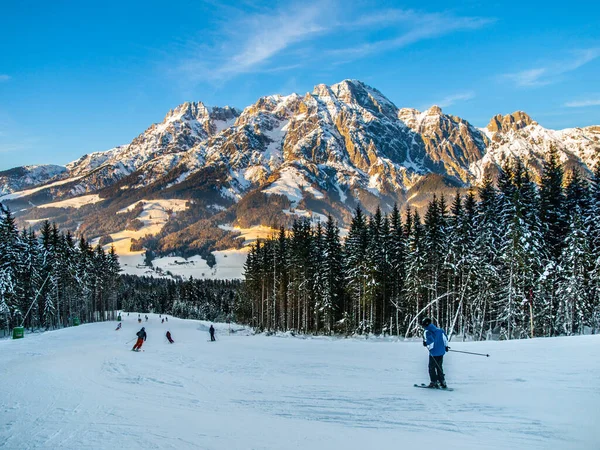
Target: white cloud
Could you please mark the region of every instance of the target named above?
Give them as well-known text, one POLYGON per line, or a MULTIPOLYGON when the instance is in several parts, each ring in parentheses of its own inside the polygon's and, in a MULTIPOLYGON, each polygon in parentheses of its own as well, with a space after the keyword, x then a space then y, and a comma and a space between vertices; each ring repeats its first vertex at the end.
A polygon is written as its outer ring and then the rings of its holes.
POLYGON ((472 90, 467 92, 458 93, 451 95, 447 96, 440 100, 439 102, 435 103, 442 108, 450 106, 458 102, 463 101, 469 100, 475 97, 475 94, 472 90))
POLYGON ((561 76, 569 72, 573 71, 594 60, 600 56, 600 48, 587 49, 574 51, 571 59, 551 62, 540 67, 529 69, 514 73, 504 74, 502 78, 514 81, 518 87, 536 87, 543 86, 555 83, 561 80, 561 76))
POLYGON ((281 11, 274 15, 262 15, 252 18, 252 31, 242 49, 231 57, 227 63, 219 70, 224 73, 239 73, 249 71, 295 43, 309 39, 318 34, 327 31, 325 27, 316 23, 319 16, 319 8, 315 5, 311 5, 298 10, 281 11))
POLYGON ((245 11, 234 14, 229 10, 227 21, 222 24, 213 39, 213 44, 188 44, 188 57, 175 64, 177 74, 185 74, 188 79, 199 81, 208 80, 212 81, 225 80, 244 73, 271 72, 291 70, 309 62, 325 59, 328 65, 343 63, 363 57, 369 54, 404 47, 422 40, 443 36, 456 31, 481 28, 494 20, 480 17, 459 17, 444 13, 422 13, 411 10, 394 9, 382 10, 372 13, 357 12, 346 5, 342 8, 341 0, 323 0, 302 4, 289 4, 274 10, 251 13, 245 11), (332 41, 348 42, 344 48, 326 48, 332 44, 324 40, 315 41, 327 35, 333 37, 332 41), (384 27, 389 38, 372 41, 365 36, 379 33, 384 27))
POLYGON ((280 67, 263 68, 275 56, 297 43, 309 40, 328 31, 328 27, 322 19, 320 3, 299 6, 293 6, 286 10, 280 9, 270 13, 247 14, 228 23, 220 39, 221 43, 212 47, 200 46, 192 46, 192 56, 181 63, 179 69, 194 78, 225 79, 242 73, 266 71, 270 72, 286 70, 299 66, 295 64, 287 64, 280 67))
POLYGON ((420 13, 410 10, 394 10, 387 13, 387 19, 382 19, 379 14, 364 18, 358 23, 369 24, 377 24, 380 19, 400 25, 407 25, 406 29, 391 38, 363 44, 359 46, 333 50, 328 52, 333 55, 346 55, 355 59, 374 53, 405 47, 423 40, 439 37, 458 31, 477 29, 494 22, 493 18, 471 17, 458 17, 451 15, 439 13, 420 13))
POLYGON ((567 102, 564 106, 572 108, 586 107, 595 106, 600 106, 600 98, 595 98, 597 99, 590 99, 586 100, 576 101, 567 102))

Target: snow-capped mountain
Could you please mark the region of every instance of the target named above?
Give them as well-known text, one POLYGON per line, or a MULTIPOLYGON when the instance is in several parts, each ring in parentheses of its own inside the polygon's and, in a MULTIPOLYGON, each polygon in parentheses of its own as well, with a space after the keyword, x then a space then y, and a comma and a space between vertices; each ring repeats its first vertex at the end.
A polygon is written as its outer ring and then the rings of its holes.
POLYGON ((0 172, 0 195, 2 195, 21 190, 43 183, 67 173, 66 167, 55 165, 34 165, 32 166, 24 166, 15 168, 0 172))
POLYGON ((37 179, 48 184, 35 187, 30 168, 19 168, 1 173, 0 201, 20 211, 21 220, 63 217, 62 224, 97 237, 125 226, 124 220, 107 227, 99 225, 97 214, 115 214, 140 200, 169 199, 189 200, 189 208, 167 223, 160 233, 170 250, 183 242, 197 248, 210 241, 213 247, 223 239, 222 234, 207 235, 206 229, 216 230, 217 222, 251 225, 280 223, 296 209, 332 214, 343 222, 348 220, 353 209, 359 204, 371 212, 377 205, 387 210, 395 203, 421 206, 429 191, 466 187, 478 183, 487 174, 492 174, 509 158, 520 157, 537 178, 549 148, 555 146, 566 164, 588 170, 600 159, 600 127, 577 128, 555 131, 544 128, 523 112, 494 116, 486 128, 478 129, 462 118, 446 114, 436 105, 423 112, 407 108, 399 109, 379 91, 357 80, 345 80, 330 86, 321 84, 305 95, 265 96, 242 111, 229 107, 208 107, 201 103, 185 103, 170 111, 161 123, 152 125, 129 144, 84 156, 62 168, 56 167, 37 179), (89 196, 76 204, 86 206, 65 215, 63 210, 70 197, 89 196))

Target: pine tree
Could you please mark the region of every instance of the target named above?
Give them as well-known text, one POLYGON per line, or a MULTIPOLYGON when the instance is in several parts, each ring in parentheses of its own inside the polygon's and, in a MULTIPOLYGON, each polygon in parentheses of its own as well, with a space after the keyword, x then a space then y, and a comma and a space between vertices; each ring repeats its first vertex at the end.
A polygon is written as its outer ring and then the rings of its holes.
POLYGON ((408 306, 405 301, 404 289, 406 278, 406 259, 407 245, 405 231, 397 205, 395 204, 392 210, 390 220, 389 256, 390 276, 390 302, 394 309, 395 319, 395 331, 398 336, 400 333, 400 316, 404 317, 408 312, 408 306))
POLYGON ((588 303, 589 276, 591 264, 591 255, 582 217, 576 212, 572 218, 569 231, 563 250, 559 268, 560 278, 557 291, 559 299, 555 327, 559 332, 569 335, 583 333, 584 325, 591 324, 593 315, 594 305, 588 303))
MULTIPOLYGON (((417 210, 412 214, 407 214, 407 223, 409 222, 408 217, 411 217, 411 233, 408 239, 407 273, 405 287, 405 295, 409 308, 408 317, 415 317, 420 310, 427 305, 427 289, 425 288, 427 263, 426 258, 426 253, 424 247, 424 230, 417 210)), ((413 322, 413 329, 406 329, 406 334, 419 332, 418 323, 413 322)))
POLYGON ((325 234, 323 273, 325 283, 324 292, 324 303, 323 307, 325 328, 326 334, 331 334, 334 321, 342 320, 344 310, 343 297, 343 289, 344 283, 342 270, 343 266, 343 262, 342 249, 339 236, 339 229, 330 214, 326 223, 325 234))
POLYGON ((566 202, 563 186, 563 178, 564 172, 559 160, 558 152, 555 147, 551 147, 548 158, 544 164, 540 190, 540 217, 543 228, 544 240, 547 244, 549 255, 556 261, 561 253, 564 240, 567 230, 567 221, 565 208, 566 202))
POLYGON ((356 328, 358 332, 362 332, 365 324, 366 316, 365 298, 366 294, 367 269, 365 256, 368 244, 367 225, 362 210, 358 207, 352 220, 345 246, 346 263, 345 274, 346 281, 349 288, 349 293, 352 300, 352 311, 350 315, 352 319, 352 323, 356 328))

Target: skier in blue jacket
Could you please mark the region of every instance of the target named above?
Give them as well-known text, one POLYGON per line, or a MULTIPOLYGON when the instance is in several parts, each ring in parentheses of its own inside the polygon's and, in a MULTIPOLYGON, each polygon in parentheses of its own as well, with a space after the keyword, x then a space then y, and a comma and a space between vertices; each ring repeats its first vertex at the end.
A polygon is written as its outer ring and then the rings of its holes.
POLYGON ((424 328, 423 341, 423 346, 427 347, 429 354, 429 363, 428 367, 431 382, 428 387, 433 388, 447 388, 443 371, 443 356, 449 349, 447 336, 444 330, 435 326, 430 318, 424 318, 420 324, 424 328))

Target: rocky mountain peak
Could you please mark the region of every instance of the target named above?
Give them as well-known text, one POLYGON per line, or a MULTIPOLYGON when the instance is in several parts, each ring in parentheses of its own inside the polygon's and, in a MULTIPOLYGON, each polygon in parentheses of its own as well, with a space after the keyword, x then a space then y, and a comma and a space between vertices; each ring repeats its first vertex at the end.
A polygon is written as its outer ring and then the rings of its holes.
POLYGON ((201 102, 184 102, 184 103, 169 111, 165 117, 164 122, 172 121, 177 120, 205 120, 209 118, 209 109, 201 102))
POLYGON ((379 91, 358 80, 347 79, 335 84, 328 86, 324 84, 320 84, 314 87, 312 95, 321 98, 331 98, 351 106, 361 107, 374 114, 380 116, 382 115, 393 119, 397 113, 397 107, 379 91))
POLYGON ((493 117, 487 127, 489 131, 494 133, 499 132, 505 133, 511 130, 517 131, 530 125, 536 123, 529 115, 522 111, 517 111, 513 113, 503 116, 499 114, 493 117))
POLYGON ((442 115, 442 111, 441 107, 437 106, 438 105, 434 105, 430 107, 426 112, 427 115, 442 115))
POLYGON ((200 102, 185 102, 168 112, 163 121, 165 123, 180 121, 193 121, 204 122, 210 120, 219 120, 226 121, 237 117, 240 113, 237 109, 228 106, 222 107, 210 107, 199 101, 200 102))

